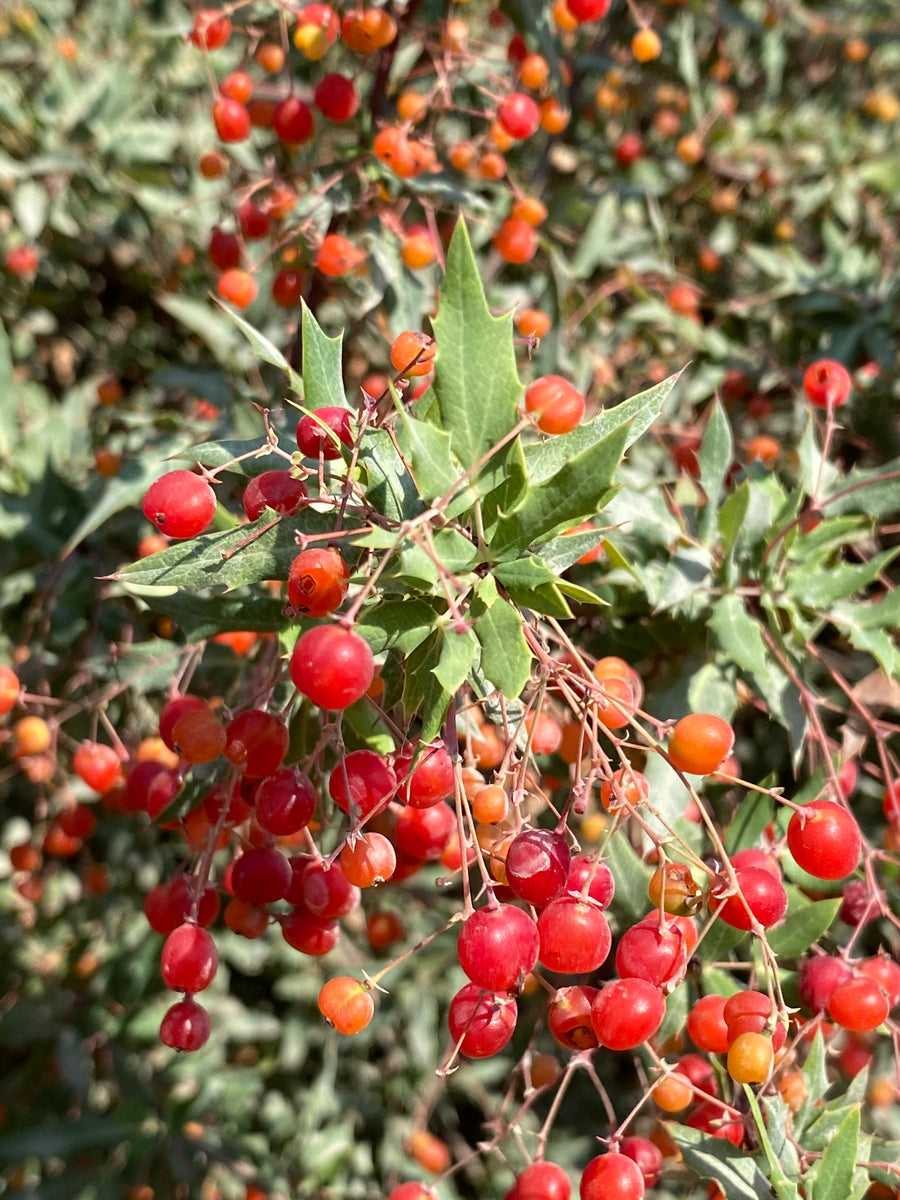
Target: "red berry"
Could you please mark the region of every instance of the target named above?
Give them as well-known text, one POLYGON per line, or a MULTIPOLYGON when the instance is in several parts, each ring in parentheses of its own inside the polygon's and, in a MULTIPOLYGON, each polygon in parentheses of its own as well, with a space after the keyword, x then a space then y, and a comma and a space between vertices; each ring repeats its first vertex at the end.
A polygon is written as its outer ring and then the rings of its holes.
POLYGON ((537 925, 540 943, 539 957, 542 964, 550 970, 568 974, 581 974, 596 970, 607 958, 611 944, 611 933, 606 919, 599 905, 591 900, 567 894, 551 901, 540 914, 537 925))
POLYGON ((863 960, 858 967, 859 974, 876 981, 884 990, 891 1008, 900 1003, 900 965, 883 953, 873 957, 863 960))
POLYGON ((360 889, 349 883, 339 865, 336 864, 327 869, 322 862, 309 862, 300 876, 300 887, 302 902, 306 910, 314 916, 321 919, 335 919, 347 915, 360 905, 360 889))
POLYGON ((273 903, 285 897, 294 878, 288 858, 272 847, 263 846, 249 848, 234 861, 230 877, 231 892, 239 899, 258 906, 273 903))
POLYGON ((682 930, 675 920, 663 922, 661 927, 659 912, 653 912, 622 934, 617 949, 615 959, 616 970, 621 978, 638 978, 643 979, 670 992, 684 977, 689 957, 686 939, 682 930))
POLYGON ((555 435, 571 432, 580 422, 585 412, 585 400, 574 386, 561 376, 549 375, 540 378, 532 383, 525 392, 525 407, 527 412, 536 415, 538 428, 543 432, 555 435))
POLYGON ((689 1012, 687 1020, 687 1032, 698 1048, 707 1052, 722 1054, 728 1051, 728 1029, 724 1017, 724 1009, 726 997, 715 994, 700 997, 689 1012))
POLYGON ((299 271, 286 267, 277 272, 272 283, 272 298, 279 307, 290 308, 294 307, 300 302, 304 281, 302 275, 299 271))
POLYGON ((644 1179, 640 1169, 633 1159, 621 1153, 606 1153, 593 1158, 587 1165, 582 1175, 580 1186, 580 1200, 642 1200, 645 1190, 644 1179))
POLYGON ((569 893, 581 895, 586 893, 589 898, 598 904, 601 909, 606 909, 612 901, 615 891, 615 882, 610 868, 594 854, 586 853, 572 857, 566 887, 569 893))
POLYGON ((454 770, 450 756, 442 742, 437 742, 424 748, 410 774, 409 769, 415 754, 415 747, 409 747, 396 756, 394 764, 400 784, 397 797, 415 808, 427 808, 450 797, 454 790, 454 770))
POLYGON ((552 1035, 560 1045, 577 1050, 596 1048, 599 1042, 591 1020, 591 1011, 593 1003, 600 991, 594 987, 577 985, 559 989, 548 1007, 548 1025, 552 1035))
POLYGON ((610 8, 611 0, 566 0, 566 6, 573 17, 581 23, 593 22, 602 19, 610 8))
POLYGON ((311 782, 306 776, 291 768, 281 768, 263 780, 256 791, 254 808, 256 820, 263 829, 276 836, 290 836, 306 826, 314 814, 317 802, 317 793, 311 782))
POLYGON ((227 740, 223 754, 246 778, 261 779, 270 775, 281 766, 289 746, 289 733, 284 721, 276 715, 257 709, 250 709, 238 714, 231 720, 226 728, 227 740))
POLYGON ((302 909, 298 909, 281 920, 282 933, 289 945, 301 952, 310 956, 319 957, 329 952, 336 946, 340 936, 339 926, 336 921, 316 917, 302 909))
POLYGON ((828 880, 842 879, 855 870, 858 864, 861 850, 861 835, 857 823, 847 809, 830 800, 816 800, 804 806, 802 812, 796 811, 789 822, 787 836, 790 853, 799 866, 817 878, 828 880))
POLYGON ((196 47, 211 50, 219 49, 228 42, 232 30, 231 21, 227 15, 215 9, 203 9, 195 15, 193 26, 188 38, 196 47))
POLYGON ((179 539, 191 538, 203 532, 213 519, 216 507, 216 498, 212 488, 204 479, 188 470, 175 470, 164 475, 150 486, 144 496, 142 506, 144 514, 160 531, 168 536, 179 539))
POLYGON ((498 996, 474 983, 467 983, 451 1000, 448 1015, 448 1022, 451 1036, 459 1045, 460 1053, 469 1058, 484 1058, 499 1052, 509 1041, 515 1029, 517 1017, 517 1006, 514 1000, 506 996, 498 996))
POLYGON ((540 124, 540 110, 538 104, 528 95, 516 92, 505 97, 498 107, 497 118, 504 131, 517 140, 527 139, 535 133, 540 124))
POLYGON ((113 748, 96 742, 86 741, 79 746, 73 757, 72 766, 75 773, 86 785, 99 794, 105 794, 119 781, 122 771, 122 765, 118 755, 113 748))
POLYGON ((891 1006, 885 991, 876 980, 860 974, 838 985, 831 994, 828 1005, 829 1016, 838 1025, 855 1033, 875 1029, 887 1019, 891 1006))
POLYGON ((242 497, 242 504, 248 519, 252 521, 258 519, 267 508, 280 513, 292 514, 308 496, 307 489, 301 480, 293 478, 290 471, 271 470, 255 477, 249 482, 242 497))
POLYGON ((329 793, 339 808, 356 819, 364 819, 379 811, 387 805, 397 789, 397 779, 394 770, 387 759, 371 750, 361 749, 347 754, 332 771, 329 780, 329 793))
POLYGON ((395 839, 398 850, 415 859, 432 860, 440 858, 457 828, 455 810, 446 804, 440 802, 422 810, 407 806, 399 813, 395 830, 395 839))
POLYGON ((570 853, 564 837, 560 834, 547 829, 526 829, 512 840, 507 851, 505 863, 506 875, 510 886, 519 898, 541 909, 562 892, 567 883, 570 863, 570 853))
POLYGON ((765 928, 770 928, 784 917, 787 907, 787 894, 781 882, 768 871, 758 867, 738 867, 735 872, 742 896, 734 894, 721 901, 711 892, 708 906, 727 924, 736 929, 750 930, 753 917, 765 928))
POLYGON ((215 267, 222 271, 240 266, 242 259, 242 250, 240 241, 236 234, 226 232, 216 225, 212 232, 207 252, 209 258, 215 267))
POLYGON ((314 95, 315 104, 328 120, 338 123, 345 122, 351 119, 359 109, 360 97, 353 80, 341 74, 334 73, 325 75, 317 84, 314 95))
POLYGON ((312 113, 307 104, 297 96, 290 96, 276 105, 272 118, 272 127, 279 140, 290 145, 297 145, 305 142, 312 137, 314 125, 312 113))
POLYGON ((844 404, 848 400, 852 385, 851 378, 846 368, 834 360, 822 359, 811 364, 804 373, 803 386, 807 397, 812 405, 822 408, 833 408, 844 404))
POLYGON ((355 632, 336 625, 319 625, 303 633, 295 645, 290 662, 291 679, 298 690, 315 704, 324 709, 342 710, 361 698, 370 686, 374 675, 374 660, 367 642, 355 632))
POLYGON ((216 973, 218 962, 218 956, 214 940, 207 931, 194 924, 185 922, 170 933, 163 947, 161 959, 162 974, 164 981, 169 988, 193 993, 203 990, 210 984, 216 973))
POLYGON ((218 135, 221 141, 227 143, 235 143, 248 139, 252 126, 250 115, 246 106, 239 101, 226 97, 222 97, 213 104, 213 121, 218 135))
POLYGON ((298 422, 296 436, 300 451, 305 457, 333 460, 341 457, 341 444, 352 448, 353 442, 350 410, 333 406, 316 409, 313 415, 305 415, 298 422))
POLYGON ((493 908, 482 908, 473 913, 463 925, 459 935, 458 950, 460 964, 471 981, 490 991, 499 992, 518 990, 525 975, 532 970, 537 960, 540 942, 537 928, 533 920, 522 910, 510 905, 501 904, 493 908))
POLYGON ((662 1169, 663 1161, 662 1153, 655 1143, 646 1138, 637 1136, 623 1138, 619 1145, 620 1152, 630 1158, 638 1165, 647 1188, 654 1187, 658 1181, 662 1169))
POLYGON ((592 1006, 591 1019, 600 1044, 614 1050, 629 1050, 647 1040, 661 1026, 665 1013, 665 1004, 661 990, 644 980, 632 978, 610 982, 601 989, 592 1006))
POLYGON ((207 1011, 191 997, 188 996, 172 1005, 163 1017, 160 1027, 160 1038, 164 1044, 179 1051, 190 1052, 198 1050, 208 1041, 211 1031, 211 1022, 207 1011))

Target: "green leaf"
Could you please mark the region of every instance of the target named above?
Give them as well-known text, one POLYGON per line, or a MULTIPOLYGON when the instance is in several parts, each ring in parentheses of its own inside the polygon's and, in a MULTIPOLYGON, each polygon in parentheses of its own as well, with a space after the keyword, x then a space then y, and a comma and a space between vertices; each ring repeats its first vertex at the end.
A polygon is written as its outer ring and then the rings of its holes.
POLYGON ((491 552, 496 561, 520 555, 532 544, 548 540, 554 535, 595 515, 613 493, 613 481, 627 441, 627 426, 621 426, 606 437, 590 446, 554 475, 538 484, 531 483, 523 499, 514 511, 499 521, 491 540, 491 552))
POLYGON ((525 638, 521 614, 499 595, 494 579, 489 575, 478 584, 470 610, 476 636, 481 646, 481 672, 508 700, 518 697, 530 677, 532 661, 532 655, 525 638))
POLYGON ((424 743, 431 740, 439 733, 453 697, 472 671, 478 651, 478 643, 473 631, 467 630, 458 632, 449 627, 437 629, 411 656, 407 665, 407 677, 403 700, 409 716, 419 715, 423 724, 419 736, 424 743))
POLYGON ((553 572, 558 574, 575 564, 582 555, 596 548, 604 539, 604 530, 592 529, 582 532, 559 536, 541 545, 541 556, 553 572))
POLYGON ((218 306, 234 323, 244 335, 254 352, 259 358, 281 370, 288 377, 292 390, 302 398, 304 394, 303 382, 290 365, 281 351, 267 338, 229 306, 217 299, 218 306))
POLYGON ((157 302, 161 308, 202 339, 205 344, 223 366, 233 366, 240 343, 236 326, 223 311, 213 309, 207 301, 184 295, 165 293, 157 297, 157 302))
POLYGON ((627 839, 627 833, 622 829, 617 829, 608 840, 605 850, 605 860, 615 880, 615 892, 612 906, 623 921, 632 924, 645 916, 650 906, 648 888, 651 871, 642 861, 627 839))
POLYGON ((280 632, 285 626, 284 603, 266 594, 241 591, 222 596, 203 596, 174 589, 157 590, 148 589, 137 593, 152 611, 165 614, 175 619, 182 634, 190 641, 213 637, 216 633, 233 631, 280 632))
MULTIPOLYGON (((772 1146, 766 1124, 764 1120, 755 1094, 748 1084, 743 1084, 744 1092, 756 1125, 756 1129, 768 1163, 770 1180, 778 1200, 796 1200, 799 1191, 797 1183, 787 1177, 779 1157, 772 1146)), ((786 1121, 783 1120, 779 1138, 782 1143, 786 1140, 786 1121)), ((784 1117, 788 1111, 784 1106, 784 1117)))
POLYGON ((385 516, 399 522, 409 520, 423 512, 425 507, 417 490, 416 485, 386 430, 369 428, 364 435, 358 458, 359 465, 365 470, 368 501, 385 516))
POLYGON ((769 663, 759 624, 749 614, 741 598, 733 594, 726 594, 713 603, 709 626, 726 655, 740 667, 764 679, 767 674, 769 663))
POLYGON ((799 604, 818 609, 826 609, 837 601, 848 597, 872 584, 900 553, 900 547, 894 547, 861 564, 842 563, 826 571, 792 570, 788 576, 787 584, 794 598, 799 604))
POLYGON ((788 894, 788 908, 784 923, 768 932, 767 936, 770 947, 780 959, 793 958, 803 953, 826 933, 836 917, 841 905, 841 898, 812 901, 796 888, 788 885, 786 889, 788 894))
POLYGON ((821 1028, 818 1027, 801 1071, 807 1092, 807 1098, 795 1118, 795 1127, 800 1134, 810 1119, 818 1110, 819 1102, 832 1085, 828 1075, 827 1054, 821 1028))
POLYGON ((364 609, 354 626, 369 644, 374 654, 380 654, 388 650, 395 650, 403 655, 409 655, 432 633, 439 615, 432 606, 422 600, 407 598, 403 600, 389 600, 370 608, 364 609))
POLYGON ((211 470, 229 463, 228 470, 250 479, 270 470, 290 470, 290 462, 273 452, 268 444, 257 439, 234 439, 203 443, 170 456, 174 460, 201 464, 211 470), (242 457, 252 453, 259 450, 258 456, 242 457), (243 458, 242 462, 233 462, 238 458, 243 458))
POLYGON ((466 469, 491 452, 517 423, 517 404, 522 390, 516 368, 511 315, 495 318, 489 310, 465 223, 460 219, 451 238, 438 312, 433 322, 438 351, 433 387, 439 426, 451 433, 453 451, 466 469))
POLYGON ((805 1178, 807 1197, 811 1200, 850 1200, 856 1194, 852 1186, 856 1161, 859 1156, 858 1147, 860 1128, 860 1107, 854 1107, 843 1120, 826 1146, 822 1158, 813 1163, 805 1178))
POLYGON ((755 846, 764 829, 773 820, 774 801, 769 797, 759 792, 748 792, 740 802, 736 814, 725 830, 725 847, 730 856, 742 849, 755 846))
POLYGON ((738 487, 725 498, 720 507, 718 515, 718 529, 721 540, 723 552, 726 558, 732 554, 742 530, 751 499, 751 486, 748 480, 744 480, 738 487))
POLYGON ((758 1159, 735 1147, 726 1140, 714 1137, 684 1125, 668 1122, 665 1127, 680 1149, 685 1163, 702 1178, 718 1181, 728 1200, 771 1200, 771 1190, 768 1178, 762 1170, 758 1159))
POLYGON ((530 608, 539 613, 566 619, 572 615, 559 585, 559 581, 539 556, 531 556, 495 565, 492 571, 494 578, 501 583, 514 601, 522 607, 530 608))
POLYGON ((205 534, 189 541, 174 543, 165 549, 122 568, 110 577, 129 585, 199 590, 215 587, 224 591, 270 579, 286 579, 291 563, 298 553, 296 533, 299 528, 308 534, 333 532, 334 513, 322 513, 306 507, 301 514, 272 523, 272 514, 264 514, 254 523, 220 533, 205 534))
POLYGON ((451 492, 462 474, 462 469, 454 460, 451 448, 451 436, 449 432, 425 421, 417 419, 401 408, 396 439, 407 462, 419 494, 426 502, 431 502, 451 492))
POLYGON ((445 596, 445 574, 461 574, 469 570, 476 562, 477 550, 473 543, 458 530, 450 525, 436 530, 430 537, 430 546, 427 550, 421 537, 415 541, 411 539, 405 543, 400 553, 396 573, 403 581, 412 581, 414 586, 430 590, 435 596, 445 596))
POLYGON ((719 502, 727 475, 733 465, 734 449, 732 433, 728 419, 721 404, 716 400, 713 404, 697 457, 700 468, 700 481, 707 498, 707 503, 700 515, 701 535, 707 545, 711 544, 718 532, 718 520, 719 502))
POLYGON ((343 381, 341 336, 329 337, 324 332, 304 300, 302 306, 302 391, 307 405, 314 409, 327 406, 347 407, 343 381))

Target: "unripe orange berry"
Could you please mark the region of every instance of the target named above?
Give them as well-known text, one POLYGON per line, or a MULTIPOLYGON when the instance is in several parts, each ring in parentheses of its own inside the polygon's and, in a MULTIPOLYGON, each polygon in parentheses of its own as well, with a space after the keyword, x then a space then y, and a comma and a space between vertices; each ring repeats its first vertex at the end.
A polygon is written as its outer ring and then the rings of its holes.
POLYGON ((644 28, 635 33, 631 42, 632 53, 637 62, 645 63, 655 59, 661 54, 662 44, 659 36, 652 28, 644 28))

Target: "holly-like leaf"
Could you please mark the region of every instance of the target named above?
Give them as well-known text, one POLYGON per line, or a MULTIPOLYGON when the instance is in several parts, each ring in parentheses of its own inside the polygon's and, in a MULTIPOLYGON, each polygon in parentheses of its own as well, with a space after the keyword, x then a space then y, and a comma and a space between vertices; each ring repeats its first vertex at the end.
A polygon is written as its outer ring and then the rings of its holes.
POLYGON ((293 391, 302 399, 304 392, 304 384, 280 350, 267 338, 229 306, 216 298, 219 307, 234 323, 243 334, 258 357, 264 361, 276 367, 286 375, 293 391))
POLYGON ((707 498, 707 504, 702 511, 700 519, 701 533, 705 543, 709 546, 718 532, 718 509, 726 477, 733 463, 734 446, 729 420, 717 399, 712 406, 697 457, 700 469, 700 481, 707 498))
POLYGON ((211 637, 220 632, 235 631, 278 632, 286 626, 283 603, 264 593, 241 591, 223 595, 199 595, 177 589, 147 589, 140 592, 140 597, 151 610, 174 618, 182 635, 190 641, 211 637))
POLYGON ((364 435, 358 458, 359 464, 366 473, 366 489, 368 501, 386 517, 399 522, 410 519, 424 511, 424 505, 414 482, 386 429, 368 429, 364 435))
POLYGON ((853 1187, 855 1164, 859 1156, 858 1148, 860 1129, 860 1109, 856 1105, 843 1119, 826 1145, 822 1158, 813 1164, 806 1176, 806 1193, 810 1200, 855 1200, 861 1193, 853 1187))
POLYGON ((302 372, 305 403, 313 409, 325 406, 347 407, 343 381, 341 336, 331 337, 325 334, 309 307, 303 300, 301 323, 302 347, 302 372))
POLYGON ((470 611, 476 636, 481 646, 481 672, 506 697, 511 700, 518 697, 531 675, 532 655, 525 638, 521 614, 499 595, 494 579, 489 575, 483 579, 477 587, 470 611))
POLYGON ((529 481, 530 486, 514 511, 500 519, 491 538, 490 550, 496 562, 521 555, 529 546, 548 540, 561 531, 595 515, 614 492, 613 480, 627 441, 627 426, 622 426, 581 453, 555 474, 538 484, 529 481))
POLYGON ((632 924, 646 915, 649 907, 648 888, 651 872, 632 847, 624 832, 621 828, 610 837, 606 847, 606 863, 612 873, 615 883, 614 910, 627 924, 632 924))
POLYGON ((210 469, 222 467, 228 464, 228 470, 250 479, 270 470, 289 470, 291 463, 280 455, 274 453, 267 442, 256 439, 234 439, 202 443, 179 452, 170 457, 180 462, 198 463, 210 469))
POLYGON ((287 579, 290 564, 299 552, 295 534, 299 529, 308 534, 328 533, 334 530, 334 515, 307 508, 297 515, 271 523, 275 519, 271 513, 264 514, 254 523, 220 533, 205 534, 191 540, 174 543, 165 549, 122 568, 110 577, 129 585, 201 590, 214 587, 224 591, 270 579, 287 579))
POLYGON ((741 598, 733 594, 725 594, 713 604, 708 624, 726 655, 743 669, 764 678, 768 671, 769 662, 759 625, 749 614, 741 598))
POLYGON ((420 738, 424 743, 432 740, 440 731, 450 704, 457 691, 472 671, 478 654, 478 641, 470 629, 457 631, 449 627, 437 628, 408 660, 403 702, 409 717, 419 716, 421 720, 420 738))
POLYGON ((354 627, 367 641, 374 654, 380 654, 387 650, 395 650, 403 655, 409 655, 425 640, 434 629, 439 615, 433 607, 425 601, 409 597, 403 600, 389 600, 363 610, 354 627))
POLYGON ((501 583, 513 601, 519 605, 543 614, 566 619, 572 615, 556 576, 538 556, 532 555, 497 565, 492 572, 496 580, 501 583))
POLYGON ((489 453, 517 424, 517 403, 521 392, 514 353, 511 314, 495 318, 489 310, 465 223, 460 219, 451 238, 438 312, 433 322, 438 351, 433 387, 436 400, 436 418, 441 427, 450 431, 453 451, 464 467, 469 468, 489 453))

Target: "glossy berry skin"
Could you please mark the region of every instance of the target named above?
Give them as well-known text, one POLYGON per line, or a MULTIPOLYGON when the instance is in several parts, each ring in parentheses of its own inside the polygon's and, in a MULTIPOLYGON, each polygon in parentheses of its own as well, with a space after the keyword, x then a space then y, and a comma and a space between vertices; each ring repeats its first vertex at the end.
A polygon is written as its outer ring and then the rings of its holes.
POLYGON ((122 768, 120 758, 113 748, 99 743, 87 741, 80 745, 73 756, 72 767, 76 775, 91 789, 101 795, 106 793, 120 780, 122 768))
POLYGON ((320 957, 330 952, 339 943, 340 931, 337 922, 333 920, 318 918, 301 908, 282 918, 280 922, 285 941, 295 949, 309 956, 320 957))
POLYGON ((283 720, 277 716, 259 709, 250 709, 236 715, 226 727, 226 744, 223 754, 246 778, 261 779, 270 775, 281 766, 289 747, 289 732, 283 720))
POLYGON ((195 537, 206 529, 212 520, 216 509, 216 498, 212 487, 201 477, 188 470, 175 470, 164 475, 150 486, 144 496, 142 504, 143 513, 161 532, 172 538, 183 539, 195 537))
POLYGON ((876 980, 862 975, 853 977, 838 985, 829 997, 828 1012, 832 1020, 843 1028, 855 1032, 865 1032, 876 1028, 886 1020, 890 1011, 890 1003, 884 990, 876 980))
POLYGON ((249 112, 246 106, 239 101, 226 97, 222 97, 214 103, 212 115, 217 134, 220 140, 225 143, 235 143, 243 141, 249 137, 252 126, 249 112))
POLYGON ((646 1188, 654 1187, 657 1183, 662 1170, 663 1160, 661 1151, 655 1144, 647 1138, 636 1136, 631 1136, 623 1139, 619 1144, 619 1151, 634 1161, 640 1169, 646 1188))
POLYGON ((279 270, 273 279, 271 292, 273 300, 279 307, 290 308, 295 307, 300 301, 304 284, 303 276, 299 271, 286 267, 279 270))
POLYGON ((298 612, 309 617, 320 617, 330 614, 342 604, 348 590, 350 574, 348 567, 338 550, 328 547, 314 547, 303 551, 293 560, 289 569, 287 584, 289 603, 298 612))
POLYGON ((303 907, 314 916, 323 919, 336 919, 347 915, 358 907, 360 902, 360 890, 348 882, 339 865, 335 864, 326 869, 325 864, 318 862, 312 862, 307 864, 301 874, 299 882, 303 907))
POLYGON ((610 8, 611 0, 566 0, 566 6, 573 17, 580 23, 587 23, 602 19, 610 8))
POLYGON ((690 714, 677 722, 671 733, 668 748, 669 759, 676 769, 688 774, 706 775, 714 772, 731 752, 734 742, 734 733, 728 722, 711 714, 690 714))
POLYGON ((297 832, 308 824, 316 809, 317 793, 311 781, 303 774, 291 768, 280 768, 263 780, 256 791, 254 807, 256 820, 265 831, 277 836, 288 836, 297 832))
POLYGON ((382 834, 373 831, 362 835, 344 845, 339 858, 341 870, 349 883, 360 888, 374 886, 384 882, 391 878, 396 868, 396 852, 390 840, 382 834))
POLYGON ((744 1128, 741 1122, 729 1120, 724 1116, 722 1108, 712 1101, 704 1101, 695 1107, 684 1123, 690 1127, 724 1140, 730 1140, 734 1146, 741 1147, 744 1137, 744 1128))
POLYGON ((645 1190, 644 1179, 640 1169, 634 1160, 626 1155, 618 1153, 607 1153, 595 1157, 587 1164, 582 1175, 580 1185, 580 1200, 642 1200, 645 1190))
POLYGON ((540 110, 538 104, 529 96, 523 93, 517 92, 504 97, 497 110, 497 118, 504 131, 513 138, 521 140, 531 137, 540 126, 540 110))
POLYGON ((571 860, 566 890, 569 894, 586 895, 602 909, 606 909, 613 899, 615 892, 615 882, 612 872, 606 863, 599 860, 595 854, 585 853, 574 856, 571 860))
POLYGON ((511 1190, 507 1195, 506 1200, 570 1200, 571 1192, 571 1183, 565 1171, 559 1166, 553 1163, 541 1160, 533 1163, 522 1171, 517 1177, 511 1190))
POLYGON ((240 241, 235 234, 226 232, 216 225, 212 232, 207 250, 207 255, 214 266, 221 271, 239 267, 242 261, 242 250, 240 241))
POLYGON ((211 1033, 211 1022, 208 1012, 191 997, 187 996, 170 1007, 163 1018, 160 1027, 160 1038, 165 1045, 173 1049, 186 1052, 192 1052, 200 1049, 208 1040, 211 1033))
POLYGON ((843 365, 833 360, 823 359, 810 364, 804 375, 803 388, 808 400, 813 406, 821 408, 833 408, 843 405, 849 397, 852 387, 851 377, 843 365))
POLYGON ((351 119, 357 112, 360 102, 360 96, 352 79, 340 74, 332 73, 324 76, 317 84, 314 95, 315 104, 327 119, 336 123, 342 123, 351 119))
POLYGON ((736 894, 727 897, 723 903, 711 893, 709 901, 710 910, 716 913, 720 919, 733 928, 746 931, 750 929, 752 922, 751 915, 767 930, 783 918, 787 909, 787 894, 782 883, 766 870, 756 867, 738 867, 735 872, 745 902, 736 894))
POLYGON ((858 968, 858 973, 877 982, 884 990, 891 1008, 895 1007, 900 1001, 900 965, 884 953, 880 953, 859 963, 858 968))
POLYGON ((547 434, 556 435, 570 432, 580 423, 585 411, 585 400, 574 386, 561 376, 549 375, 538 379, 529 386, 525 394, 525 407, 527 412, 537 417, 538 428, 547 434))
POLYGON ((299 449, 305 457, 322 459, 330 461, 341 457, 341 444, 351 448, 353 444, 350 410, 335 406, 327 406, 314 410, 314 415, 305 415, 298 422, 296 434, 299 449))
POLYGON ((570 853, 564 837, 560 834, 544 829, 526 829, 512 840, 508 848, 505 862, 506 874, 510 887, 519 898, 538 908, 543 908, 562 892, 567 885, 570 863, 570 853))
POLYGON ((530 261, 537 251, 538 239, 534 227, 522 218, 507 218, 501 224, 492 240, 495 248, 502 258, 508 263, 520 265, 530 261))
POLYGON ((232 30, 231 22, 228 16, 215 9, 204 9, 196 14, 189 38, 192 44, 199 48, 213 50, 221 48, 229 40, 232 30))
POLYGON ((339 1032, 348 1036, 359 1032, 369 1024, 374 1013, 374 1000, 371 992, 363 983, 351 977, 341 976, 328 980, 321 988, 318 999, 318 1007, 326 1021, 339 1032))
POLYGON ((727 1052, 729 1042, 727 1025, 724 1018, 725 996, 711 994, 698 999, 688 1014, 687 1023, 687 1032, 698 1048, 707 1052, 721 1054, 727 1052))
POLYGON ((800 968, 798 979, 798 989, 802 1004, 814 1013, 826 1011, 831 996, 837 986, 852 977, 852 971, 849 965, 841 959, 827 955, 814 955, 805 961, 800 968))
POLYGON ((799 866, 817 878, 828 880, 842 879, 855 870, 858 864, 861 850, 861 836, 857 823, 847 809, 830 800, 816 800, 804 806, 803 813, 795 812, 789 823, 787 836, 790 853, 799 866))
POLYGON ((171 989, 194 993, 202 990, 209 986, 217 971, 218 957, 214 940, 207 931, 186 921, 170 933, 163 947, 161 958, 161 969, 164 982, 171 989))
POLYGON ((541 912, 537 925, 540 942, 539 958, 542 964, 550 970, 568 974, 581 974, 596 970, 607 958, 611 944, 611 932, 603 912, 595 902, 566 894, 550 902, 541 912))
POLYGON ((299 691, 315 704, 326 710, 341 710, 348 707, 364 695, 372 682, 375 668, 373 655, 366 641, 352 630, 336 625, 319 625, 303 633, 296 643, 290 659, 290 672, 293 683, 299 691))
POLYGON ((423 809, 407 806, 398 814, 395 830, 395 842, 398 850, 415 859, 432 860, 440 858, 457 828, 455 810, 445 803, 441 802, 423 809))
POLYGON ((456 993, 450 1003, 448 1014, 448 1023, 451 1036, 459 1045, 460 1053, 466 1057, 475 1059, 489 1057, 499 1052, 510 1040, 515 1029, 517 1017, 517 1006, 515 1001, 506 996, 498 996, 473 983, 468 983, 456 993))
POLYGON ((430 372, 433 366, 437 351, 435 340, 425 333, 417 331, 407 331, 397 335, 392 344, 390 354, 391 362, 396 370, 411 378, 424 376, 430 372))
POLYGON ((451 797, 454 790, 454 770, 452 761, 444 744, 439 741, 427 746, 422 750, 411 773, 409 769, 416 752, 417 747, 408 747, 394 757, 394 767, 399 781, 398 798, 415 808, 427 808, 451 797))
POLYGON ((612 1050, 631 1049, 645 1041, 655 1033, 662 1023, 665 1013, 665 1004, 661 990, 642 979, 614 980, 603 987, 592 1005, 591 1019, 600 1044, 612 1050))
POLYGON ((262 846, 249 848, 234 861, 230 879, 231 890, 237 898, 259 906, 275 902, 285 897, 292 883, 292 871, 288 859, 273 847, 262 846))
MULTIPOLYGON (((723 1013, 728 1031, 729 1045, 744 1033, 767 1033, 772 1026, 773 1007, 772 1002, 767 994, 751 989, 740 991, 729 997, 724 1006, 723 1013)), ((778 1051, 784 1043, 786 1036, 786 1030, 783 1022, 776 1022, 771 1034, 774 1051, 778 1051)))
POLYGON ((272 118, 272 128, 279 140, 288 145, 299 145, 309 140, 312 136, 314 128, 313 115, 307 104, 297 96, 290 96, 276 105, 272 118))
POLYGON ((307 489, 301 480, 293 478, 290 471, 273 470, 265 472, 251 480, 245 489, 242 498, 242 505, 249 520, 253 521, 259 518, 268 508, 280 513, 287 514, 293 513, 308 496, 307 489))
POLYGON ((532 970, 537 960, 539 948, 539 935, 534 921, 522 910, 506 903, 492 908, 482 908, 473 913, 463 924, 458 941, 458 953, 460 964, 471 981, 489 991, 500 992, 518 990, 525 975, 532 970))
POLYGON ((620 938, 615 957, 616 970, 621 978, 641 978, 668 992, 684 979, 689 955, 684 933, 674 921, 660 926, 659 913, 652 913, 625 931, 620 938))
POLYGON ((397 790, 396 774, 388 759, 366 748, 348 753, 335 767, 329 777, 329 793, 341 811, 356 818, 366 818, 384 808, 397 790))

